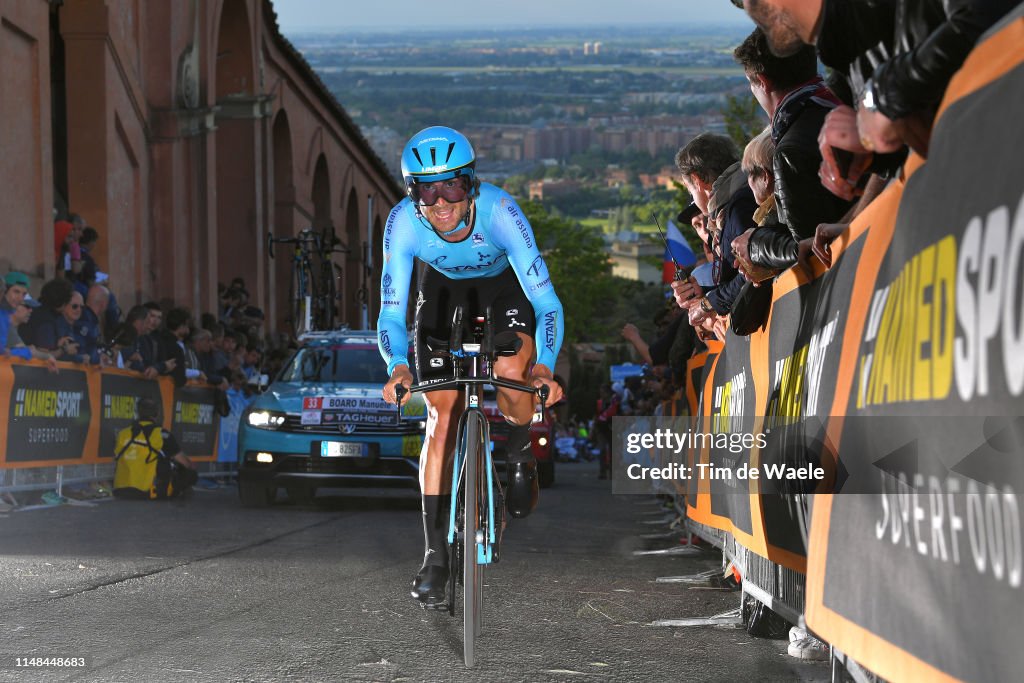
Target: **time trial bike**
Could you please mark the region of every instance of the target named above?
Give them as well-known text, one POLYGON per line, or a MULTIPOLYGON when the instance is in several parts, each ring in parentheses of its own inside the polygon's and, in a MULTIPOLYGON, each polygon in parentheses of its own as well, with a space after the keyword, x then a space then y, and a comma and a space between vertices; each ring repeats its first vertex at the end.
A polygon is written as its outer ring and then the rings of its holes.
MULTIPOLYGON (((432 357, 451 358, 454 369, 453 378, 413 385, 409 390, 414 393, 443 389, 464 390, 465 410, 460 418, 452 467, 452 485, 448 535, 450 572, 445 606, 450 616, 455 616, 457 584, 461 581, 464 640, 464 660, 468 668, 474 666, 476 640, 482 630, 484 567, 499 560, 501 535, 504 528, 504 494, 493 462, 489 423, 482 408, 483 386, 490 385, 538 395, 543 411, 548 397, 548 387, 537 388, 495 377, 493 365, 498 357, 516 355, 522 342, 512 331, 494 335, 490 308, 483 317, 474 318, 472 328, 473 342, 463 342, 463 308, 455 307, 449 341, 428 338, 427 346, 432 357)), ((398 384, 396 391, 400 414, 405 388, 398 384)))

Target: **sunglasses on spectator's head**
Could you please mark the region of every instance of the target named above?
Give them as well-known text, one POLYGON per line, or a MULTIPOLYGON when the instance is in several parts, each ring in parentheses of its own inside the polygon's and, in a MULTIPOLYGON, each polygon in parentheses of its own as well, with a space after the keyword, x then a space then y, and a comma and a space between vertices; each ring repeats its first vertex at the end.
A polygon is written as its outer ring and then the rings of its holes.
POLYGON ((414 183, 409 186, 409 195, 413 202, 420 206, 433 206, 442 196, 448 203, 457 203, 465 200, 469 193, 471 182, 468 176, 458 176, 450 179, 428 183, 414 183))

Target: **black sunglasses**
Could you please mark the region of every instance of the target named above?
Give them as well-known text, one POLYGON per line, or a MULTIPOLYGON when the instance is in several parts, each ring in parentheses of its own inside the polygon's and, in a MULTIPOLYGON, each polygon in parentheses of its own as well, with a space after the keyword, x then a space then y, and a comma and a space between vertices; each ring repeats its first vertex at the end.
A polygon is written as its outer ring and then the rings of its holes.
POLYGON ((465 200, 470 190, 471 182, 468 176, 458 176, 447 180, 425 183, 414 183, 409 186, 409 195, 413 202, 420 206, 433 206, 442 196, 448 203, 457 203, 465 200))

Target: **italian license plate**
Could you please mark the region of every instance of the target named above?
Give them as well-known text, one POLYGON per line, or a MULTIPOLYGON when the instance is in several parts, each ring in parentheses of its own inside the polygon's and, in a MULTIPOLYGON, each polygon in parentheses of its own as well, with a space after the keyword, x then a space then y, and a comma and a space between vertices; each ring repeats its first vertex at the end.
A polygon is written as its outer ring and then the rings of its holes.
POLYGON ((320 456, 326 458, 361 458, 369 456, 369 449, 368 444, 362 443, 326 441, 320 443, 320 456))

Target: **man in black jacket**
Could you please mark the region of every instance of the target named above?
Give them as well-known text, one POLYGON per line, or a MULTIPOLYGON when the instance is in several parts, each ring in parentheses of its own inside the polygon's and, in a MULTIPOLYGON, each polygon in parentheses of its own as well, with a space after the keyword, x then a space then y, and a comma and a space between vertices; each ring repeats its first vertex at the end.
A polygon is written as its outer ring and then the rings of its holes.
MULTIPOLYGON (((178 361, 169 355, 167 349, 161 340, 161 326, 163 319, 163 312, 158 303, 148 302, 141 305, 146 311, 145 321, 143 325, 136 325, 137 341, 128 357, 138 354, 138 365, 133 368, 144 372, 149 379, 159 375, 170 375, 175 371, 178 361)), ((136 314, 141 312, 136 310, 136 314)))
POLYGON ((769 269, 784 270, 797 260, 799 242, 814 235, 818 224, 836 222, 849 210, 850 203, 829 192, 819 181, 818 172, 822 159, 818 144, 818 135, 825 117, 839 102, 817 73, 817 60, 813 48, 804 45, 788 57, 777 57, 770 50, 766 35, 759 27, 735 50, 734 57, 743 67, 753 95, 771 119, 771 133, 775 148, 773 163, 776 203, 780 225, 744 233, 732 246, 738 257, 769 269))
POLYGON ((167 313, 165 326, 159 333, 159 341, 162 357, 167 359, 167 362, 174 361, 170 373, 177 387, 184 386, 187 379, 195 379, 200 374, 198 370, 188 368, 186 364, 184 340, 189 336, 191 315, 187 310, 180 308, 173 308, 167 313))
POLYGON ((720 232, 720 253, 716 254, 716 288, 706 291, 692 278, 672 283, 672 288, 679 307, 690 309, 699 305, 704 317, 713 313, 727 315, 744 282, 734 265, 735 258, 732 253, 732 241, 754 225, 753 218, 757 205, 740 169, 739 156, 731 140, 727 137, 705 133, 693 139, 676 154, 676 164, 681 173, 681 181, 702 213, 708 215, 712 194, 718 194, 716 217, 720 232))
POLYGON ((791 55, 803 45, 818 45, 824 64, 843 71, 843 65, 829 63, 838 58, 848 63, 857 111, 858 134, 865 150, 893 153, 906 142, 925 155, 927 151, 927 138, 935 111, 948 83, 982 34, 1018 4, 1018 0, 895 0, 790 0, 743 0, 747 13, 766 33, 774 54, 791 55), (893 8, 895 33, 885 33, 888 23, 880 19, 893 8), (852 57, 850 47, 862 50, 860 56, 852 57), (884 32, 871 42, 873 31, 884 32))

